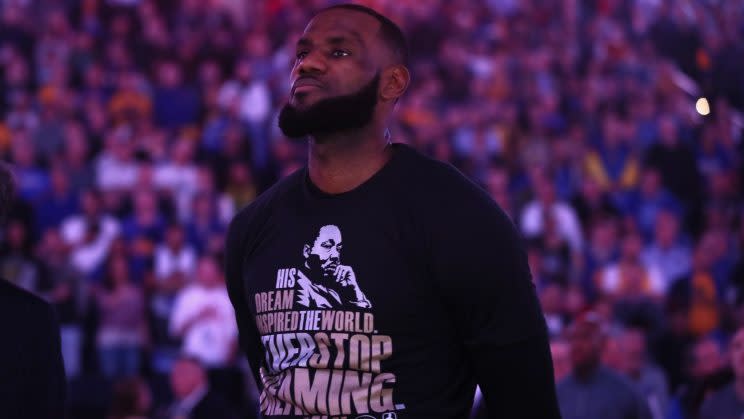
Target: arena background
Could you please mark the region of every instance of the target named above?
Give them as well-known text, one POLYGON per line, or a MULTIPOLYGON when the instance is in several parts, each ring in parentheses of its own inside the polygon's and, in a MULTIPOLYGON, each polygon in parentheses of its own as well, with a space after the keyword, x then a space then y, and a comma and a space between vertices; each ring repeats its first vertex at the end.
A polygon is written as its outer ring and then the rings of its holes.
MULTIPOLYGON (((565 330, 577 316, 591 310, 600 318, 609 338, 602 357, 607 366, 631 377, 648 398, 654 419, 693 418, 707 395, 733 381, 728 344, 733 333, 744 324, 744 218, 742 173, 744 77, 744 2, 733 0, 382 0, 361 2, 388 15, 403 27, 411 43, 413 80, 391 127, 392 138, 453 164, 480 185, 507 211, 527 239, 531 269, 549 326, 557 381, 572 368, 565 330)), ((62 350, 69 381, 70 418, 172 417, 173 384, 194 378, 171 365, 182 350, 182 338, 207 321, 225 336, 234 336, 234 322, 224 304, 221 265, 225 228, 232 215, 277 180, 304 165, 305 145, 282 138, 274 119, 286 96, 295 40, 314 11, 336 2, 324 0, 3 0, 0 5, 0 157, 11 163, 19 184, 19 198, 0 242, 0 275, 54 303, 61 321, 62 350), (196 293, 205 299, 181 298, 196 293), (202 313, 194 323, 183 320, 202 313)), ((206 366, 213 386, 242 418, 256 415, 256 392, 234 339, 219 339, 191 355, 206 366)))

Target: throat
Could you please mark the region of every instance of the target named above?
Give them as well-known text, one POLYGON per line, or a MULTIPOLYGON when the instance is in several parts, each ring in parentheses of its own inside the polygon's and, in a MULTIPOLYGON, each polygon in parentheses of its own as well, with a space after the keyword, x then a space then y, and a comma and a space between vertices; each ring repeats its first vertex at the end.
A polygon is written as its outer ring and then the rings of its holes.
POLYGON ((348 192, 358 187, 374 176, 391 159, 393 151, 391 145, 386 141, 361 141, 350 147, 343 147, 348 141, 325 141, 321 143, 311 140, 308 159, 308 166, 310 178, 314 185, 323 192, 329 194, 338 194, 348 192))

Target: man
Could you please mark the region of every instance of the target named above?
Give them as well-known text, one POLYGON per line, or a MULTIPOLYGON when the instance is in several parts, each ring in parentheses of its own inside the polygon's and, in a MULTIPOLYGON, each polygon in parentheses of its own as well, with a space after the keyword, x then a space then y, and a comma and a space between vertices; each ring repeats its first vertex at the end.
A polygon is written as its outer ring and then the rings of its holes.
POLYGON ((733 383, 714 393, 703 403, 700 414, 700 419, 720 419, 739 418, 744 417, 744 328, 740 328, 731 340, 729 352, 731 365, 733 370, 735 379, 733 383))
POLYGON ((570 375, 558 384, 557 389, 561 412, 564 419, 650 419, 651 415, 645 399, 634 389, 633 385, 621 376, 601 365, 601 359, 605 338, 600 320, 596 313, 590 312, 579 317, 571 326, 568 333, 573 369, 570 375))
POLYGON ((298 41, 289 101, 280 114, 279 125, 288 137, 309 139, 308 166, 286 177, 244 209, 232 221, 226 245, 227 285, 236 313, 241 341, 261 390, 260 409, 265 417, 305 417, 315 415, 356 418, 467 418, 478 384, 493 418, 559 418, 546 327, 533 286, 522 241, 514 225, 485 192, 448 165, 428 159, 405 145, 391 144, 385 129, 395 104, 409 85, 405 40, 398 26, 369 8, 341 4, 324 10, 313 18, 298 41), (306 260, 301 276, 296 266, 300 248, 306 260), (316 271, 310 284, 302 282, 305 271, 316 271), (339 264, 342 232, 344 265, 339 264))
MULTIPOLYGON (((51 305, 32 294, 17 287, 0 278, 0 333, 3 337, 3 343, 0 347, 0 416, 9 419, 58 419, 63 417, 66 383, 60 345, 60 333, 56 315, 51 305)), ((8 167, 0 162, 0 219, 7 214, 15 194, 13 177, 8 167)))
POLYGON ((171 372, 170 378, 172 391, 176 401, 171 410, 170 419, 209 419, 213 418, 228 419, 237 418, 237 414, 232 409, 224 398, 210 389, 206 372, 200 362, 194 358, 182 357, 176 361, 171 372))
POLYGON ((303 251, 305 262, 303 268, 296 271, 298 289, 297 296, 297 303, 306 307, 330 308, 350 305, 362 308, 371 308, 371 304, 359 287, 352 267, 340 265, 340 254, 342 246, 341 232, 337 226, 328 225, 322 227, 311 244, 305 244, 303 251))
POLYGON ((646 398, 653 418, 658 419, 666 418, 666 414, 669 401, 669 393, 667 380, 662 370, 647 359, 647 341, 645 333, 640 329, 627 328, 619 334, 618 345, 622 356, 621 371, 631 382, 635 386, 637 391, 646 398))

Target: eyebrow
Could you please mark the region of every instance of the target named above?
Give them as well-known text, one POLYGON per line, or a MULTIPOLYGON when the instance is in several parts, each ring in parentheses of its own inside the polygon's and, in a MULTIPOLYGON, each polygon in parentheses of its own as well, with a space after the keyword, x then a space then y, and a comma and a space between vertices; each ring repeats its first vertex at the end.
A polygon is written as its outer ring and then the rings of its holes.
MULTIPOLYGON (((332 45, 338 45, 347 42, 351 39, 364 46, 365 44, 364 40, 360 33, 354 30, 349 30, 345 31, 350 35, 350 37, 343 35, 336 35, 326 38, 326 42, 332 45)), ((297 42, 297 46, 310 46, 314 43, 310 38, 306 37, 301 37, 297 42)))

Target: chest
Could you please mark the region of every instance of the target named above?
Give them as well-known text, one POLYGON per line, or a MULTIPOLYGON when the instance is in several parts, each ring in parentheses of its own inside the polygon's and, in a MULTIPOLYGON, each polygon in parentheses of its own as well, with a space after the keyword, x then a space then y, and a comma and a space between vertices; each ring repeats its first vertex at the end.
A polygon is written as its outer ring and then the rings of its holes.
POLYGON ((359 210, 346 212, 313 212, 289 211, 268 221, 245 260, 244 280, 245 298, 263 334, 294 332, 377 333, 396 334, 420 328, 430 320, 432 306, 437 307, 439 297, 429 277, 423 237, 416 237, 416 228, 403 217, 388 211, 359 210))

